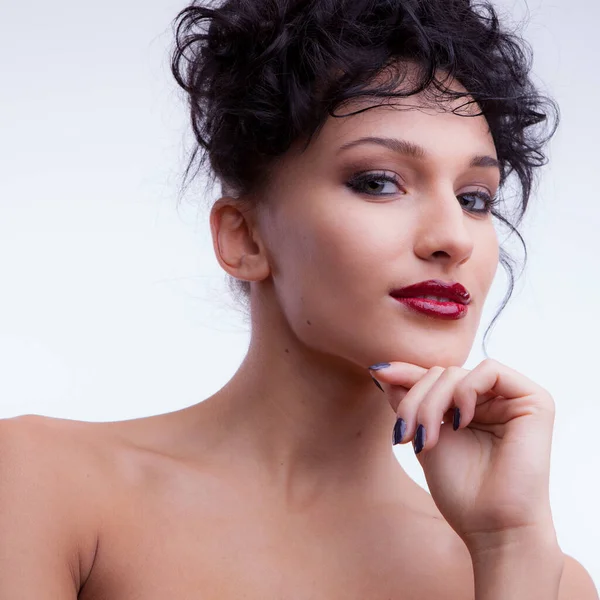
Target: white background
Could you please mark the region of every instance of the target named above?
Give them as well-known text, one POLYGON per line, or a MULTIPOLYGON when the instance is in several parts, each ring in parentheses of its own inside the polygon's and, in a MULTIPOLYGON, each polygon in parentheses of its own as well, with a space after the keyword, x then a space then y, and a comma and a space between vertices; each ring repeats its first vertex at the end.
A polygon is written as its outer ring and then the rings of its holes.
MULTIPOLYGON (((245 353, 249 337, 246 324, 233 307, 213 254, 204 201, 187 194, 178 206, 178 187, 190 138, 186 109, 168 69, 172 20, 185 1, 106 0, 93 3, 70 0, 0 0, 0 418, 30 413, 92 421, 121 420, 172 411, 196 403, 218 390, 235 372, 245 353)), ((535 72, 561 104, 563 123, 551 147, 551 159, 522 230, 530 253, 528 266, 489 341, 489 354, 540 383, 554 395, 557 406, 552 468, 552 500, 556 527, 563 550, 582 561, 600 588, 599 449, 600 392, 597 384, 600 292, 597 246, 600 229, 600 204, 597 192, 600 84, 598 77, 600 4, 591 0, 529 0, 530 20, 524 32, 535 48, 535 72)), ((481 337, 504 294, 507 282, 500 268, 481 324, 481 337)), ((418 483, 427 486, 409 444, 397 450, 398 457, 418 483)), ((524 8, 523 0, 505 0, 501 6, 521 18, 524 8)), ((478 336, 466 367, 471 369, 483 359, 478 336)))

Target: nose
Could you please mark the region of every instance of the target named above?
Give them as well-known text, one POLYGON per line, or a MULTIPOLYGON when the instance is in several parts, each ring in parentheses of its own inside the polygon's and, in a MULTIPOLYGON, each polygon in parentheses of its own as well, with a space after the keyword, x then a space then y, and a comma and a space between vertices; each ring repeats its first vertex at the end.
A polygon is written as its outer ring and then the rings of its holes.
POLYGON ((415 254, 426 261, 442 261, 447 266, 459 265, 468 260, 473 251, 474 242, 471 224, 473 220, 463 208, 456 197, 453 190, 442 192, 438 191, 435 196, 421 203, 420 218, 416 234, 414 248, 415 254))

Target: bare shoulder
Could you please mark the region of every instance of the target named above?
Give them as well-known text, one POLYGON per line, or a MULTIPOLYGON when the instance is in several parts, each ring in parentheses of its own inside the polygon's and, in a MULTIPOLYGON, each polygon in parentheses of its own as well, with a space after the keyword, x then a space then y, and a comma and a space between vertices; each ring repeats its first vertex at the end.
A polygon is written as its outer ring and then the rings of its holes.
POLYGON ((97 474, 102 473, 98 452, 94 451, 99 429, 83 422, 32 415, 0 419, 0 524, 0 556, 3 566, 12 573, 11 579, 2 581, 2 585, 11 587, 1 589, 2 598, 17 588, 22 595, 24 589, 30 592, 32 597, 66 597, 67 593, 77 593, 92 568, 97 541, 99 508, 103 500, 104 487, 97 474), (27 573, 27 581, 20 580, 18 573, 27 573))
POLYGON ((598 592, 590 575, 583 565, 569 555, 565 555, 565 563, 560 586, 559 600, 599 600, 598 592))
POLYGON ((90 430, 84 422, 28 414, 22 416, 4 419, 0 419, 0 465, 4 473, 22 478, 34 475, 40 478, 40 493, 54 486, 59 490, 64 490, 65 497, 72 491, 66 487, 75 481, 81 473, 80 468, 84 465, 89 468, 93 436, 89 435, 90 430))
POLYGON ((88 422, 30 414, 8 419, 0 419, 0 466, 17 469, 24 477, 28 472, 39 477, 40 491, 51 491, 67 503, 74 492, 77 496, 77 505, 81 506, 83 498, 87 498, 90 511, 103 505, 110 495, 117 492, 119 476, 127 473, 130 466, 126 450, 136 448, 135 428, 144 423, 145 419, 117 422, 88 422), (105 492, 108 483, 113 490, 105 492))
POLYGON ((6 419, 0 419, 0 459, 7 467, 11 464, 21 470, 24 475, 30 470, 34 470, 43 477, 42 481, 46 484, 59 481, 66 485, 79 480, 80 475, 89 476, 90 471, 100 458, 99 448, 110 441, 103 427, 104 423, 93 423, 29 414, 6 419))

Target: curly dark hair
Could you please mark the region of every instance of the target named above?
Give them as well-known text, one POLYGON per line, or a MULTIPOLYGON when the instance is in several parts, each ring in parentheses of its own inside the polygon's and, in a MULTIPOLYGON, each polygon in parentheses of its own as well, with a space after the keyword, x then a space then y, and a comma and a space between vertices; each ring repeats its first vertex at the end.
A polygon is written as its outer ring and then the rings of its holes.
MULTIPOLYGON (((474 103, 489 125, 501 167, 501 201, 491 213, 517 235, 525 251, 523 269, 527 259, 527 247, 516 227, 524 216, 535 180, 536 168, 547 163, 544 147, 556 130, 560 113, 554 100, 538 91, 531 78, 532 54, 530 46, 518 34, 502 25, 492 4, 485 1, 473 5, 469 0, 226 0, 220 3, 195 1, 179 13, 174 21, 175 45, 171 59, 172 73, 189 101, 195 145, 184 174, 183 186, 207 164, 209 185, 220 180, 222 194, 257 198, 269 181, 269 167, 299 139, 309 144, 329 116, 338 118, 362 112, 364 108, 345 115, 334 114, 335 109, 358 97, 381 98, 405 97, 430 90, 452 98, 464 98, 464 105, 474 103), (514 181, 519 210, 502 213, 498 207, 506 204, 508 181, 514 181), (406 81, 408 63, 420 65, 418 77, 398 91, 399 84, 406 81), (468 91, 462 93, 446 85, 452 77, 468 91), (384 73, 393 75, 385 79, 377 76, 384 73)), ((500 247, 500 262, 509 275, 510 287, 499 310, 487 330, 484 340, 513 293, 515 260, 500 247)), ((230 278, 231 289, 247 304, 250 283, 230 278)))

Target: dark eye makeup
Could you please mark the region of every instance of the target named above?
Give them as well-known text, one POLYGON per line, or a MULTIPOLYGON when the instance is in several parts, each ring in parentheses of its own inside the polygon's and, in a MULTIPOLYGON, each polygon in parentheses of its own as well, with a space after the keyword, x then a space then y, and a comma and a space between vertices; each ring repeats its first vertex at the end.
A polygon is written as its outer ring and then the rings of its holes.
MULTIPOLYGON (((382 188, 382 182, 393 183, 405 194, 401 181, 396 177, 384 171, 373 171, 369 172, 356 173, 346 182, 346 186, 355 192, 377 197, 386 197, 394 194, 386 193, 377 193, 377 187, 382 188)), ((492 209, 498 202, 497 196, 493 197, 488 193, 482 190, 474 190, 457 195, 457 199, 467 203, 475 203, 479 201, 483 204, 483 208, 473 208, 465 207, 469 212, 480 214, 486 214, 491 213, 492 209)))

